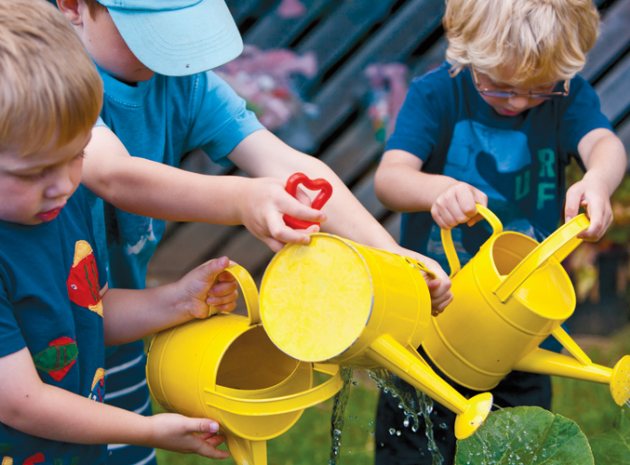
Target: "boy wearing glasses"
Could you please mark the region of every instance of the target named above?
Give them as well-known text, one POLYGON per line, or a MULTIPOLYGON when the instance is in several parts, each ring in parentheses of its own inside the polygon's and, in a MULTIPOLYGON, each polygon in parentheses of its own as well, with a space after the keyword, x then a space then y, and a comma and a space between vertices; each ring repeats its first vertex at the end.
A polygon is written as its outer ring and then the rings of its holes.
MULTIPOLYGON (((626 167, 625 149, 601 111, 598 98, 590 84, 576 74, 585 66, 586 54, 596 42, 600 16, 591 0, 447 0, 443 23, 448 40, 447 63, 413 81, 376 174, 375 187, 379 199, 392 210, 404 212, 401 231, 402 245, 447 264, 440 238, 440 228, 450 229, 463 265, 489 236, 488 225, 478 220, 475 203, 487 206, 500 218, 505 228, 542 240, 558 227, 560 221, 574 217, 583 207, 592 223, 580 236, 587 240, 599 240, 612 221, 610 196, 622 180, 626 167), (585 175, 565 192, 564 171, 572 156, 585 169, 585 175)), ((376 464, 432 464, 424 429, 415 433, 403 426, 404 415, 396 400, 382 394, 379 404, 376 437, 376 464), (403 432, 400 436, 389 434, 390 427, 403 432)), ((549 377, 512 371, 492 392, 497 406, 535 405, 551 408, 551 385, 549 377)), ((432 416, 434 432, 445 465, 452 464, 454 457, 453 414, 436 404, 432 416)))

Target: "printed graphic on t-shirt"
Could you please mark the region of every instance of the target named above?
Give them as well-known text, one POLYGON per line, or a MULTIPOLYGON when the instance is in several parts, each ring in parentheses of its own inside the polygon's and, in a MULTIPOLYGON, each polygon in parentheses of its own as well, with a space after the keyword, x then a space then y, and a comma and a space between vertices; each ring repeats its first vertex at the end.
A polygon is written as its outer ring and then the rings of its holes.
POLYGON ((102 403, 104 401, 105 387, 105 370, 102 368, 98 368, 94 376, 91 387, 91 392, 88 398, 102 403))
POLYGON ((76 362, 78 354, 78 348, 75 340, 67 336, 63 336, 53 340, 49 343, 47 348, 38 353, 33 356, 35 366, 39 370, 46 373, 56 381, 61 381, 76 362))
POLYGON ((100 293, 99 278, 97 266, 93 251, 89 243, 83 240, 78 240, 75 245, 74 260, 67 281, 68 294, 71 301, 80 306, 87 308, 101 316, 103 315, 102 299, 100 293))
MULTIPOLYGON (((530 219, 538 217, 542 211, 555 207, 558 201, 557 180, 557 157, 552 149, 542 148, 532 155, 526 134, 519 131, 487 127, 477 121, 466 120, 456 123, 444 168, 445 175, 464 180, 487 194, 489 208, 501 219, 504 229, 519 232, 538 239, 542 232, 535 231, 530 219)), ((475 239, 474 235, 463 235, 454 229, 453 240, 456 250, 462 255, 464 263, 476 251, 481 244, 466 243, 467 239, 475 239)), ((427 251, 438 257, 444 254, 440 237, 440 229, 434 225, 429 233, 427 251)))

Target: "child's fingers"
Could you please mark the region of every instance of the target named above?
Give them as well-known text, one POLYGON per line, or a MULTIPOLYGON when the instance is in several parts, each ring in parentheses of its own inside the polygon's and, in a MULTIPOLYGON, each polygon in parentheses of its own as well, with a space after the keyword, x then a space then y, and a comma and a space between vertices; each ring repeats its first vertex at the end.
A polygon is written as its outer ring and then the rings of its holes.
POLYGON ((310 207, 310 205, 306 205, 289 196, 290 200, 280 206, 283 213, 298 219, 305 221, 320 223, 326 221, 326 214, 321 210, 310 207))
POLYGON ((202 265, 201 265, 204 275, 204 281, 208 282, 212 282, 216 281, 219 275, 223 273, 225 269, 230 265, 230 261, 226 256, 221 257, 210 260, 202 265))
POLYGON ((220 459, 229 457, 229 452, 217 449, 217 446, 224 442, 225 438, 221 435, 217 433, 220 426, 215 421, 206 419, 189 419, 188 429, 189 433, 196 435, 200 441, 199 447, 195 452, 199 455, 209 458, 220 459))
POLYGON ((206 300, 207 304, 217 308, 221 306, 233 304, 235 305, 238 298, 238 293, 235 289, 234 291, 228 294, 220 296, 209 296, 206 300))
POLYGON ((234 280, 227 282, 218 282, 213 285, 210 289, 208 293, 209 296, 221 297, 223 296, 230 295, 235 292, 238 288, 238 283, 234 280))
MULTIPOLYGON (((304 230, 296 230, 286 225, 281 215, 272 215, 274 216, 268 219, 268 224, 269 234, 271 235, 271 239, 277 242, 281 246, 271 249, 277 252, 287 243, 308 244, 310 241, 310 237, 308 232, 304 230)), ((301 220, 305 218, 297 218, 301 220)))

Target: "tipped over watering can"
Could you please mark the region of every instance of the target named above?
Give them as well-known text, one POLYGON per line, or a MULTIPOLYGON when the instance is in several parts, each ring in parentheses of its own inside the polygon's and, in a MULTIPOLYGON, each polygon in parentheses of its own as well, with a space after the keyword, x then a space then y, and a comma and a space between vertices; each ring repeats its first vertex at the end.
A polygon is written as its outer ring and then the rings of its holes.
POLYGON ((396 254, 362 245, 340 237, 323 233, 313 233, 309 245, 288 244, 274 256, 265 271, 260 288, 260 308, 263 325, 271 341, 282 351, 296 359, 308 362, 323 362, 356 367, 385 367, 457 414, 455 433, 458 438, 468 437, 480 426, 491 408, 492 396, 487 392, 467 400, 434 372, 416 350, 432 320, 430 295, 422 273, 430 273, 423 264, 396 254))
POLYGON ((338 368, 299 361, 288 356, 273 345, 260 324, 257 289, 249 273, 238 265, 231 265, 227 270, 238 280, 249 315, 219 314, 203 320, 196 320, 162 332, 155 336, 150 345, 147 363, 147 379, 152 396, 166 409, 189 416, 212 418, 219 422, 234 460, 238 465, 267 465, 266 441, 282 434, 297 422, 304 409, 330 398, 339 391, 343 384, 338 368), (327 379, 313 387, 314 371, 324 372, 327 379))
POLYGON ((462 268, 454 247, 450 230, 442 230, 442 240, 451 271, 453 300, 438 318, 432 319, 422 345, 428 356, 442 372, 459 384, 475 390, 489 390, 498 384, 503 377, 513 370, 562 376, 608 384, 613 398, 621 406, 630 398, 630 356, 623 356, 613 369, 594 363, 560 325, 573 313, 576 301, 572 282, 560 263, 583 241, 576 236, 589 227, 589 219, 582 213, 559 228, 541 243, 521 233, 503 230, 500 220, 487 208, 477 204, 477 210, 491 226, 492 234, 468 263, 462 268), (572 356, 564 355, 542 349, 537 346, 550 335, 554 336, 572 356))

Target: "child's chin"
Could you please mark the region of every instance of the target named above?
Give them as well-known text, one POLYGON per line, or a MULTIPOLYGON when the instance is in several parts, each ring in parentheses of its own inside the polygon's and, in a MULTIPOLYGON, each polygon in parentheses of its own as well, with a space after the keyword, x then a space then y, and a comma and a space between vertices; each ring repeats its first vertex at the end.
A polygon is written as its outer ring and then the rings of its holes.
POLYGON ((499 115, 504 116, 515 116, 521 113, 521 111, 513 111, 498 107, 493 107, 496 113, 497 112, 499 115))

